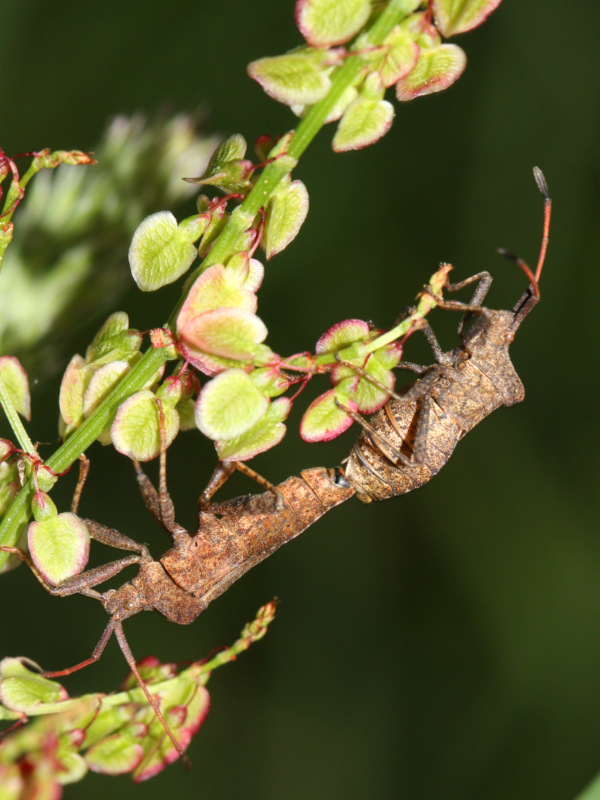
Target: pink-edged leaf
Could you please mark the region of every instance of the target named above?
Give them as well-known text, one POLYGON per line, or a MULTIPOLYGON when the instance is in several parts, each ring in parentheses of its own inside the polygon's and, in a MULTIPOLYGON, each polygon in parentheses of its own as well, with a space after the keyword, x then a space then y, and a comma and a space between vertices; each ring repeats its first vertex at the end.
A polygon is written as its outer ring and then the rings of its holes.
POLYGON ((56 586, 66 579, 80 573, 88 562, 90 537, 84 521, 71 512, 65 512, 44 521, 30 523, 28 534, 28 546, 33 562, 46 580, 56 586))
POLYGON ((267 204, 264 242, 267 258, 269 258, 285 249, 296 236, 307 216, 309 204, 308 192, 304 184, 299 180, 295 180, 282 190, 276 193, 271 201, 267 204))
MULTIPOLYGON (((337 385, 338 390, 352 399, 356 404, 358 411, 363 414, 372 414, 382 408, 389 399, 390 395, 363 377, 354 376, 342 379, 337 385)), ((394 375, 390 370, 382 374, 377 374, 378 381, 393 391, 395 380, 394 375)))
POLYGON ((83 420, 83 399, 85 390, 92 374, 91 370, 86 368, 85 361, 82 356, 75 354, 69 363, 61 381, 59 400, 59 404, 61 416, 67 427, 77 426, 83 420))
POLYGON ((9 394, 14 407, 17 412, 26 419, 30 421, 31 413, 31 405, 28 378, 24 369, 17 358, 12 356, 0 356, 0 375, 9 394))
POLYGON ((283 372, 278 365, 256 369, 250 373, 250 377, 254 385, 263 393, 271 398, 279 396, 289 388, 291 384, 291 378, 283 372))
POLYGON ((90 769, 95 772, 110 775, 117 775, 132 772, 140 763, 144 754, 143 747, 139 744, 132 742, 127 735, 114 734, 98 742, 88 749, 85 755, 85 762, 90 769))
POLYGON ((368 20, 372 9, 371 0, 310 0, 297 0, 295 14, 298 28, 308 43, 315 47, 324 47, 345 43, 355 36, 368 20))
POLYGON ((329 441, 335 438, 347 430, 352 424, 353 420, 344 410, 336 405, 336 400, 352 410, 356 411, 356 404, 346 396, 340 393, 337 388, 326 392, 313 401, 302 417, 300 425, 300 435, 303 440, 308 442, 329 441))
POLYGON ((292 52, 281 56, 265 58, 252 62, 248 67, 249 76, 257 81, 268 95, 274 99, 289 106, 302 105, 312 105, 325 97, 331 87, 324 54, 317 51, 304 50, 292 52))
POLYGON ((391 126, 395 112, 392 104, 384 100, 376 100, 360 95, 346 110, 339 123, 331 146, 335 152, 345 152, 351 150, 361 149, 375 143, 387 133, 391 126))
POLYGON ((83 401, 83 412, 84 416, 89 416, 112 389, 125 373, 129 371, 130 367, 129 363, 125 361, 115 361, 100 367, 92 376, 85 391, 83 401))
POLYGON ((370 329, 368 323, 359 319, 349 319, 337 323, 325 332, 317 341, 315 351, 317 355, 329 353, 334 353, 355 342, 360 341, 364 341, 368 336, 370 329))
POLYGON ((238 308, 255 313, 257 306, 257 300, 253 290, 245 286, 246 275, 235 269, 229 270, 221 264, 217 264, 210 267, 195 281, 179 313, 177 320, 177 330, 179 334, 191 319, 204 312, 224 307, 233 308, 238 308))
POLYGON ((441 91, 449 87, 460 77, 466 66, 466 55, 461 48, 453 44, 443 44, 431 49, 422 51, 414 69, 396 84, 396 96, 401 101, 408 101, 417 97, 441 91))
MULTIPOLYGON (((115 447, 119 452, 133 459, 144 461, 150 460, 159 454, 161 446, 159 417, 155 394, 149 390, 143 390, 130 397, 122 403, 118 410, 110 430, 112 440, 115 447)), ((165 424, 166 446, 170 445, 176 436, 179 429, 179 419, 176 410, 163 403, 163 409, 165 424)))
POLYGON ((225 370, 242 366, 241 362, 231 359, 227 359, 205 353, 187 345, 182 339, 179 346, 182 355, 185 359, 188 362, 203 374, 212 377, 219 374, 225 370))
POLYGON ((396 26, 388 35, 382 44, 385 55, 377 68, 383 84, 387 88, 393 85, 411 71, 415 66, 418 60, 420 50, 411 33, 405 26, 396 26))
POLYGON ((242 435, 252 428, 265 414, 269 406, 269 399, 256 387, 247 373, 241 369, 230 369, 216 376, 203 387, 198 398, 195 409, 196 424, 200 431, 213 440, 228 440, 242 435))
POLYGON ((191 348, 225 358, 242 361, 251 361, 258 345, 266 338, 268 331, 261 319, 251 312, 238 308, 218 308, 198 315, 190 319, 181 330, 182 340, 191 348))
POLYGON ((286 432, 286 427, 282 420, 287 418, 292 405, 289 398, 278 398, 271 403, 267 412, 261 420, 247 432, 241 436, 226 440, 216 442, 215 446, 220 460, 225 461, 239 460, 246 461, 272 448, 282 440, 286 432))
MULTIPOLYGON (((186 750, 193 736, 197 733, 208 713, 210 702, 209 694, 205 687, 200 685, 197 680, 193 681, 180 678, 169 686, 165 684, 161 694, 161 706, 167 722, 179 742, 182 749, 186 750)), ((134 771, 132 777, 134 782, 138 783, 153 777, 178 758, 178 754, 159 722, 154 715, 143 742, 144 756, 141 762, 134 771)))
POLYGON ((499 5, 502 0, 431 0, 430 6, 433 12, 436 25, 443 35, 447 37, 468 31, 482 24, 485 20, 499 5))

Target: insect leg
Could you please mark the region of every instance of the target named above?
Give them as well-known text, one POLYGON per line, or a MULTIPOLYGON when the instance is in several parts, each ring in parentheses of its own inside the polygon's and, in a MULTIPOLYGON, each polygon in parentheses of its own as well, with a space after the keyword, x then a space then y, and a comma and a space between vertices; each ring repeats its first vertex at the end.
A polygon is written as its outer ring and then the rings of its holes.
POLYGON ((281 510, 285 505, 285 499, 279 488, 241 461, 234 461, 230 462, 219 462, 205 489, 201 495, 198 502, 198 510, 200 515, 206 510, 210 504, 211 499, 220 487, 224 485, 233 472, 237 470, 248 477, 273 494, 275 501, 275 506, 274 510, 281 510))
POLYGON ((89 472, 90 462, 83 452, 79 457, 79 475, 77 484, 74 493, 71 506, 71 511, 73 514, 77 514, 78 507, 82 491, 86 481, 89 472))
MULTIPOLYGON (((189 768, 191 764, 182 747, 169 727, 160 709, 159 703, 156 697, 151 694, 146 684, 142 678, 139 672, 134 658, 125 636, 121 622, 117 620, 112 619, 102 638, 107 640, 103 642, 101 653, 104 648, 113 629, 120 648, 129 666, 146 698, 153 709, 158 719, 171 741, 183 763, 189 768)), ((98 659, 100 654, 99 653, 94 660, 98 659)), ((95 650, 92 659, 96 653, 95 650)))
POLYGON ((16 556, 28 566, 39 582, 49 594, 62 597, 74 594, 82 594, 103 601, 103 595, 96 591, 93 587, 113 577, 129 566, 140 562, 140 555, 132 555, 86 571, 66 579, 57 586, 50 583, 40 572, 27 552, 15 547, 2 546, 0 549, 16 556))
POLYGON ((156 399, 159 418, 159 427, 161 443, 159 467, 159 492, 141 468, 139 461, 134 461, 134 465, 138 482, 142 496, 147 507, 153 517, 174 539, 183 532, 187 535, 186 530, 176 523, 173 503, 167 489, 166 470, 166 438, 164 413, 161 401, 156 399))

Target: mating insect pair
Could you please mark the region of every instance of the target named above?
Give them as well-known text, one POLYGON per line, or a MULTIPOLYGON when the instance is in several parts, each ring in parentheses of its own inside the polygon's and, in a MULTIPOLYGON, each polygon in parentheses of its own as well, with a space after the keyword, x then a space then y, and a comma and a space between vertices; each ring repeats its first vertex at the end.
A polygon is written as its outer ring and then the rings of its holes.
POLYGON ((446 287, 450 292, 480 281, 469 304, 445 300, 437 303, 442 308, 464 312, 459 328, 462 344, 450 353, 443 353, 430 327, 424 328, 437 363, 429 368, 404 362, 399 365, 414 371, 420 377, 392 398, 368 423, 357 417, 364 430, 342 469, 312 468, 274 487, 243 464, 220 465, 200 499, 198 531, 192 536, 175 521, 174 508, 167 490, 165 446, 161 448, 158 492, 138 465, 137 472, 142 495, 152 515, 171 535, 172 547, 156 562, 144 545, 94 521, 85 520, 92 539, 132 554, 76 576, 54 587, 41 576, 28 554, 15 548, 3 548, 25 560, 50 594, 64 596, 80 593, 100 600, 111 618, 91 657, 70 669, 43 673, 49 677, 65 676, 99 659, 113 631, 125 658, 181 758, 184 751, 165 721, 158 703, 141 678, 123 632, 122 621, 142 610, 156 610, 175 623, 188 624, 243 574, 306 529, 328 511, 356 494, 363 501, 377 500, 405 493, 425 484, 447 462, 458 441, 481 420, 501 405, 510 405, 523 399, 524 389, 507 352, 518 327, 539 300, 538 283, 547 246, 551 204, 543 175, 536 167, 534 174, 545 201, 543 241, 535 274, 520 260, 516 259, 531 283, 512 311, 492 310, 481 305, 492 282, 487 271, 446 287), (267 487, 267 492, 209 505, 212 496, 236 467, 267 487), (122 587, 101 593, 94 588, 134 563, 139 573, 122 587))

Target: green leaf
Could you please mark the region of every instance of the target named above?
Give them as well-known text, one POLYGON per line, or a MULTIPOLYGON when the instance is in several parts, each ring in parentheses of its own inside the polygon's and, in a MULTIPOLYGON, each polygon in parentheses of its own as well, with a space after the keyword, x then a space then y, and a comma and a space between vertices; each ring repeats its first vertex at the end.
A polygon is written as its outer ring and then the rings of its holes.
POLYGON ((71 512, 65 512, 44 521, 30 523, 28 534, 28 546, 32 559, 40 572, 48 582, 57 586, 66 579, 80 573, 88 562, 90 537, 86 525, 81 519, 71 512))
POLYGON ((58 683, 34 673, 18 658, 4 658, 0 663, 0 700, 5 707, 13 710, 28 713, 34 710, 41 705, 58 703, 68 698, 66 690, 58 683))
POLYGON ((26 373, 17 358, 10 356, 0 356, 0 375, 10 396, 11 400, 16 411, 27 420, 30 420, 31 414, 31 406, 28 379, 26 373))
POLYGON ((246 461, 278 444, 283 438, 286 432, 286 427, 282 421, 287 418, 292 405, 289 398, 279 398, 270 404, 265 416, 243 435, 227 440, 217 441, 215 444, 219 459, 223 461, 234 460, 246 461))
POLYGON ((415 66, 418 60, 420 50, 411 33, 406 27, 401 25, 395 27, 382 43, 382 48, 385 54, 376 67, 383 83, 386 88, 392 86, 400 79, 409 73, 415 66))
POLYGON ((211 311, 207 311, 192 318, 181 331, 181 337, 188 347, 221 357, 241 361, 251 361, 258 344, 265 340, 268 330, 260 318, 251 312, 238 308, 218 308, 211 311))
POLYGON ((252 428, 265 414, 269 406, 269 399, 256 388, 249 375, 243 369, 230 369, 215 377, 204 386, 198 398, 195 409, 196 424, 200 431, 213 440, 227 440, 242 435, 252 428))
POLYGON ((468 31, 482 24, 485 20, 499 5, 502 0, 431 0, 431 5, 436 25, 443 35, 447 37, 468 31))
MULTIPOLYGON (((129 398, 119 407, 110 431, 112 440, 115 447, 119 452, 133 459, 144 461, 150 460, 159 454, 161 445, 158 409, 155 395, 149 390, 142 390, 129 398)), ((163 409, 165 421, 165 428, 166 446, 168 447, 176 436, 179 429, 179 421, 177 411, 164 404, 163 409)))
POLYGON ((319 339, 316 344, 315 353, 318 355, 337 352, 355 342, 367 340, 370 330, 368 323, 359 319, 349 319, 337 323, 325 332, 319 339))
MULTIPOLYGON (((370 94, 362 93, 346 110, 338 126, 332 145, 334 152, 341 152, 363 148, 377 141, 388 131, 391 126, 394 115, 394 109, 390 102, 373 98, 370 94)), ((374 72, 369 78, 378 78, 374 72)))
POLYGON ((352 425, 353 420, 345 411, 336 405, 336 400, 354 411, 356 410, 356 404, 336 388, 326 392, 314 400, 303 415, 300 425, 300 434, 302 439, 308 442, 329 441, 337 437, 352 425))
POLYGON ((307 216, 309 204, 308 192, 304 184, 300 180, 295 180, 282 190, 276 193, 266 206, 266 224, 264 236, 264 243, 267 259, 280 252, 295 238, 307 216))
POLYGON ((463 50, 455 44, 443 44, 429 50, 423 50, 414 69, 396 84, 396 96, 401 101, 411 100, 417 97, 441 91, 449 87, 460 77, 466 66, 466 56, 463 50))
POLYGON ((112 775, 116 775, 131 772, 137 767, 143 758, 144 750, 140 744, 132 742, 129 737, 117 733, 98 742, 88 749, 85 755, 85 761, 90 769, 95 772, 112 775))
POLYGON ((296 20, 300 31, 310 45, 317 47, 322 47, 345 43, 359 32, 368 20, 372 9, 371 0, 311 0, 298 0, 296 7, 296 20))
POLYGON ((197 250, 186 234, 185 230, 180 229, 173 214, 168 211, 161 211, 147 217, 138 227, 134 234, 129 251, 129 263, 134 280, 142 291, 154 291, 175 281, 189 269, 197 254, 197 250))
POLYGON ((75 427, 83 421, 83 399, 85 390, 92 374, 92 370, 86 367, 86 363, 82 356, 75 354, 69 363, 61 381, 59 400, 59 405, 61 416, 68 429, 75 427))
POLYGON ((270 97, 289 106, 312 105, 325 97, 331 87, 327 66, 324 61, 324 54, 317 51, 304 50, 292 52, 281 56, 265 58, 252 62, 248 67, 249 76, 257 81, 270 97))

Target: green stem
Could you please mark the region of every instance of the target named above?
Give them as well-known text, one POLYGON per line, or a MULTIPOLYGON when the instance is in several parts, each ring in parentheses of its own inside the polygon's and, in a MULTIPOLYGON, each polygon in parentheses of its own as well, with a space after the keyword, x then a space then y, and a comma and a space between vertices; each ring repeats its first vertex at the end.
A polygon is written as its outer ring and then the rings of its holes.
POLYGON ((0 402, 13 432, 19 443, 22 450, 28 453, 32 456, 37 456, 36 450, 27 433, 15 408, 3 378, 0 375, 0 402))
MULTIPOLYGON (((350 54, 344 64, 332 72, 332 88, 326 97, 312 107, 297 128, 287 150, 286 157, 277 159, 266 166, 253 189, 238 208, 232 214, 226 226, 203 263, 186 282, 182 296, 169 318, 168 327, 173 328, 177 314, 191 285, 197 276, 209 266, 223 262, 233 253, 240 236, 252 223, 254 218, 315 137, 344 91, 355 83, 364 64, 360 54, 350 54)), ((82 425, 45 463, 57 473, 65 471, 111 421, 119 405, 129 396, 140 389, 148 379, 167 359, 162 350, 149 350, 138 364, 117 386, 82 425)), ((21 527, 28 521, 33 488, 30 481, 23 486, 0 525, 0 544, 13 546, 17 540, 21 527)), ((377 47, 397 23, 415 8, 415 0, 390 0, 367 34, 367 46, 377 47)), ((22 186, 31 179, 36 170, 35 161, 21 181, 22 186)), ((8 556, 0 551, 0 570, 8 556)))

